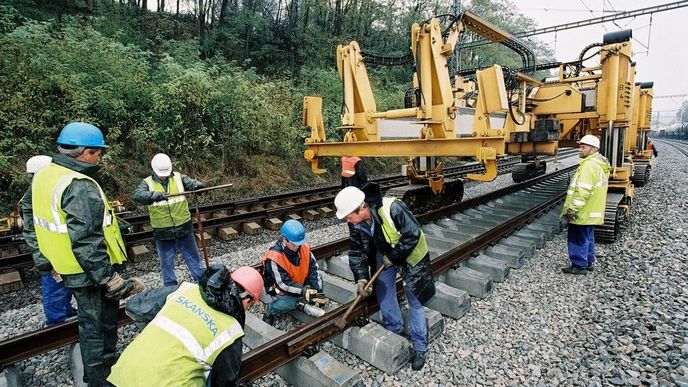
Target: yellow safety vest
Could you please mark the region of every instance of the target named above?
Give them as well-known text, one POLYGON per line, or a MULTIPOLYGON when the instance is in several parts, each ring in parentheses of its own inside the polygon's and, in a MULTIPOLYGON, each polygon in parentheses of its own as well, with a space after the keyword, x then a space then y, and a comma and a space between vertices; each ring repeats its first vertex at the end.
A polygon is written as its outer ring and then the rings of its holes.
POLYGON ((73 180, 80 179, 92 181, 97 187, 104 205, 103 228, 104 238, 110 262, 114 264, 120 264, 127 259, 124 242, 114 212, 101 188, 94 179, 65 167, 52 163, 37 172, 34 176, 32 183, 32 202, 35 232, 40 251, 50 262, 56 272, 63 275, 78 274, 84 272, 75 257, 72 248, 72 242, 68 233, 66 221, 66 215, 61 206, 63 193, 73 180))
MULTIPOLYGON (((377 210, 382 220, 382 228, 385 240, 393 247, 394 247, 401 237, 401 233, 397 230, 391 217, 391 205, 398 199, 394 198, 383 198, 383 205, 377 210)), ((428 252, 427 244, 424 233, 421 229, 418 242, 415 247, 406 259, 406 262, 411 266, 415 266, 428 252)))
POLYGON ((107 380, 118 387, 137 386, 204 386, 209 373, 216 358, 222 351, 245 334, 236 318, 215 310, 206 304, 201 297, 198 284, 183 282, 178 289, 167 297, 165 305, 156 316, 130 345, 126 348, 113 368, 107 380))
MULTIPOLYGON (((152 228, 161 228, 176 227, 191 221, 188 203, 184 194, 166 200, 155 202, 148 206, 151 224, 152 228)), ((155 180, 150 176, 144 179, 150 191, 155 192, 165 192, 169 194, 174 194, 184 192, 182 177, 179 173, 174 172, 168 179, 167 190, 162 184, 155 180)))

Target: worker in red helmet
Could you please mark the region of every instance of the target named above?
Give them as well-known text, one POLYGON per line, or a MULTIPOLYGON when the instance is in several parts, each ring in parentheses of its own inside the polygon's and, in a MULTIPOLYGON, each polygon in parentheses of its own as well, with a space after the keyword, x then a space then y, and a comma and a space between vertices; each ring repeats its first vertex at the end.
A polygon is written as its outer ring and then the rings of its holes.
POLYGON ((269 249, 262 259, 264 281, 267 293, 274 298, 266 307, 262 320, 271 325, 274 325, 276 317, 298 308, 300 302, 302 307, 306 304, 321 306, 327 302, 320 294, 323 285, 317 262, 311 251, 307 241, 305 229, 301 222, 291 219, 282 224, 280 237, 273 247, 269 249))
POLYGON ((363 164, 363 163, 359 157, 351 156, 343 156, 341 159, 341 177, 342 187, 353 186, 360 188, 368 181, 363 164))
POLYGON ((206 270, 197 284, 184 282, 173 292, 167 296, 166 301, 153 319, 124 351, 115 365, 107 381, 116 387, 139 386, 228 386, 237 384, 241 365, 243 328, 245 323, 245 311, 259 300, 264 284, 261 274, 253 267, 243 266, 231 272, 223 265, 212 265, 206 270))

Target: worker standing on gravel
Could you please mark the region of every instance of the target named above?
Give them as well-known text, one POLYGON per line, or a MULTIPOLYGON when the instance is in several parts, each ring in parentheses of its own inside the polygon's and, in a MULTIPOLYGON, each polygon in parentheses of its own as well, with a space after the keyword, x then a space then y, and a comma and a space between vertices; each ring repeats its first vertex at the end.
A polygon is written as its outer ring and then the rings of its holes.
POLYGON ((245 313, 251 304, 258 303, 264 285, 260 273, 252 267, 244 266, 231 272, 223 265, 212 265, 204 272, 197 285, 185 281, 173 292, 167 296, 166 301, 152 320, 124 351, 112 370, 107 382, 117 387, 160 386, 236 386, 238 381, 242 354, 242 339, 244 335, 245 313))
POLYGON ((174 263, 178 246, 190 272, 193 282, 197 282, 204 271, 201 265, 201 260, 197 245, 194 237, 193 228, 188 202, 184 195, 176 196, 168 199, 168 195, 197 190, 206 187, 203 183, 178 172, 172 172, 172 162, 166 154, 158 153, 152 158, 151 163, 153 174, 145 178, 136 189, 133 194, 134 201, 143 205, 148 205, 151 225, 153 229, 156 247, 161 263, 161 272, 164 286, 172 286, 178 284, 174 269, 174 263))
POLYGON ((91 124, 75 122, 67 125, 62 129, 57 141, 59 154, 54 156, 51 163, 38 171, 33 178, 31 189, 24 199, 31 202, 31 210, 24 213, 27 219, 33 219, 33 223, 27 222, 23 232, 28 243, 37 245, 42 255, 47 258, 53 270, 61 276, 66 287, 72 291, 78 303, 79 340, 84 369, 84 381, 90 386, 102 386, 116 359, 117 327, 119 300, 141 291, 145 287, 139 279, 123 279, 116 271, 126 259, 125 245, 114 212, 100 186, 93 178, 99 168, 98 164, 107 146, 101 131, 91 124))
POLYGON ((363 164, 363 163, 359 157, 351 156, 343 156, 341 159, 341 169, 342 167, 341 175, 342 187, 353 186, 360 188, 368 181, 363 164))
POLYGON ((387 267, 376 280, 374 287, 384 324, 388 330, 398 334, 403 331, 404 326, 396 294, 396 276, 398 270, 403 278, 405 294, 409 305, 410 327, 410 334, 413 350, 411 360, 412 370, 419 370, 423 367, 428 344, 427 339, 427 326, 423 305, 435 295, 435 289, 428 249, 424 234, 416 218, 401 200, 394 198, 382 197, 376 184, 369 184, 365 187, 367 194, 357 187, 347 187, 340 191, 335 198, 336 214, 339 219, 344 219, 348 222, 350 237, 349 264, 357 284, 357 292, 365 297, 364 289, 370 277, 370 271, 383 265, 387 267))
MULTIPOLYGON (((52 268, 47 258, 43 255, 38 247, 36 238, 24 237, 32 253, 35 266, 41 274, 41 281, 42 295, 41 300, 45 316, 47 327, 64 321, 69 317, 74 316, 76 312, 71 305, 72 293, 69 289, 64 286, 62 279, 52 268)), ((52 161, 51 156, 41 155, 30 157, 26 164, 26 171, 31 174, 35 174, 39 170, 49 165, 52 161)), ((28 194, 25 194, 20 201, 20 206, 22 217, 24 224, 31 223, 30 227, 33 231, 33 217, 27 215, 33 213, 31 200, 24 200, 28 194)))
POLYGON ((273 301, 267 305, 262 320, 271 325, 274 325, 276 317, 280 315, 296 309, 299 302, 305 302, 312 305, 321 306, 327 301, 319 294, 322 289, 322 279, 317 262, 307 242, 305 227, 298 220, 288 220, 281 226, 281 236, 262 258, 263 276, 267 293, 273 297, 273 301))
POLYGON ((605 212, 609 173, 611 168, 606 158, 598 153, 600 141, 596 136, 586 135, 579 142, 579 165, 569 185, 561 214, 562 225, 568 225, 568 252, 571 265, 561 270, 567 274, 584 275, 593 270, 595 261, 594 244, 594 231, 595 225, 603 224, 605 212))

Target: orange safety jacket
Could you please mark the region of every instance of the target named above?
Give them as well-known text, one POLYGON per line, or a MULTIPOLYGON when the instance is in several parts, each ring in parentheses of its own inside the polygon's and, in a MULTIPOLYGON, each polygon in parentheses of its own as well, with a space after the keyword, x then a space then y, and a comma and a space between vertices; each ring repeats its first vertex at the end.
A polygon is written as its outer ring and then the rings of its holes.
POLYGON ((310 263, 311 252, 309 244, 305 243, 300 246, 299 253, 299 265, 296 266, 290 262, 285 253, 270 249, 263 257, 261 261, 264 268, 267 260, 272 260, 283 269, 287 272, 288 276, 295 282, 303 286, 307 277, 310 263))
POLYGON ((355 169, 355 165, 362 160, 358 157, 352 156, 343 156, 341 159, 342 168, 341 177, 350 177, 354 176, 356 172, 355 169))

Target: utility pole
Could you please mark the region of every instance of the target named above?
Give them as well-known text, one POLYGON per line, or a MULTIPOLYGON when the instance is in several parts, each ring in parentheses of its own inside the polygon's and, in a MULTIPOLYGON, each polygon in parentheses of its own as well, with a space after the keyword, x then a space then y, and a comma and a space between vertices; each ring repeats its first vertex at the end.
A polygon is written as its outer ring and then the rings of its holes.
MULTIPOLYGON (((459 68, 460 60, 460 55, 459 44, 457 44, 454 50, 454 54, 451 59, 452 63, 453 71, 454 74, 458 72, 459 68)), ((461 0, 453 0, 452 9, 452 14, 458 16, 459 16, 462 10, 461 0)), ((459 37, 462 39, 464 34, 459 37)), ((456 42, 459 43, 461 42, 456 42)))

